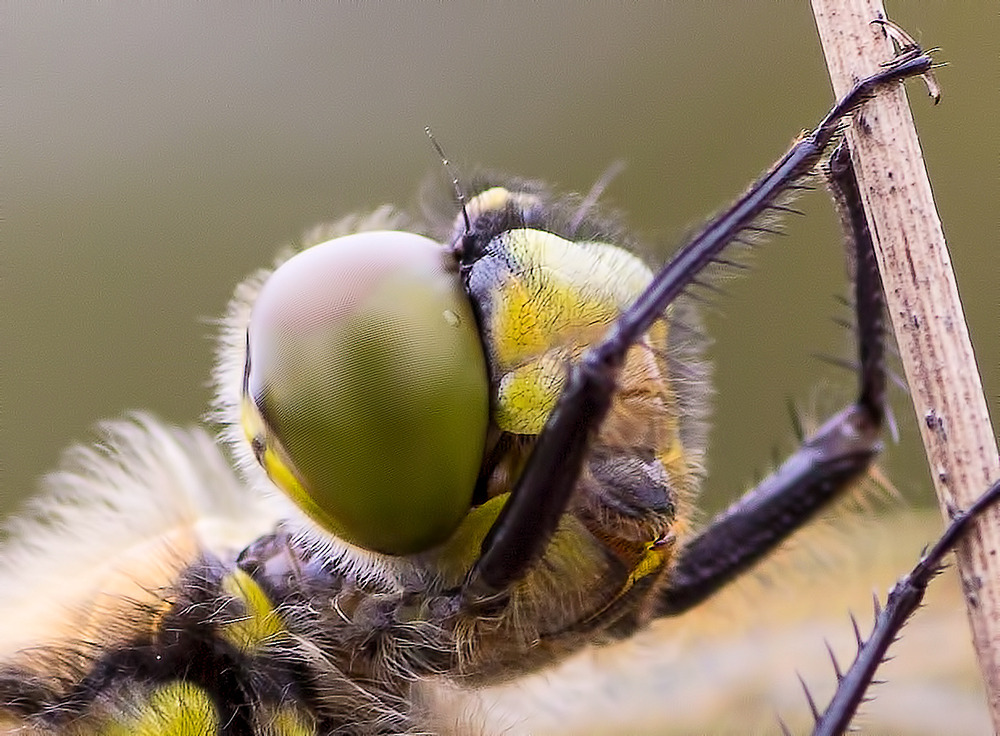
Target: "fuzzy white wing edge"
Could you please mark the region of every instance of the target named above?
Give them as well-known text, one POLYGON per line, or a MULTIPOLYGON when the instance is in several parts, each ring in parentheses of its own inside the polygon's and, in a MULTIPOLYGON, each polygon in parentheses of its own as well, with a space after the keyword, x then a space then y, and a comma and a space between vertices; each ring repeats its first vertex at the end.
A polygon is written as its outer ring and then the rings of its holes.
POLYGON ((84 640, 99 641, 120 632, 122 607, 155 602, 186 564, 203 552, 230 557, 276 524, 280 511, 241 481, 212 437, 203 429, 170 427, 146 414, 135 414, 129 419, 108 422, 100 426, 101 438, 97 445, 75 446, 65 453, 60 469, 45 477, 42 494, 5 525, 0 551, 0 662, 23 648, 84 640))

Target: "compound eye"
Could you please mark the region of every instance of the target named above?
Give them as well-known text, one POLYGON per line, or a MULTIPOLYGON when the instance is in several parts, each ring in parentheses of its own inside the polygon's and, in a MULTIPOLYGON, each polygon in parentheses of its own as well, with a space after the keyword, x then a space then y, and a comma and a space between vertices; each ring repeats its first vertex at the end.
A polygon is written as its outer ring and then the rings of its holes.
POLYGON ((441 245, 414 233, 369 231, 336 239, 304 250, 278 268, 261 289, 250 318, 243 392, 243 427, 257 457, 273 481, 320 526, 356 546, 398 556, 425 550, 447 539, 468 512, 483 453, 488 417, 488 380, 482 348, 468 299, 462 290, 454 259, 441 245))

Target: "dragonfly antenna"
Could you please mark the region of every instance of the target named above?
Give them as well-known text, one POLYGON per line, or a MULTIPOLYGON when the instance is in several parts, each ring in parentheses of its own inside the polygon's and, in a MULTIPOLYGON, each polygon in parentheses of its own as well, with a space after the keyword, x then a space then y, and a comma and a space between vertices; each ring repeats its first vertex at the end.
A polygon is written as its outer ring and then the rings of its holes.
POLYGON ((435 138, 429 126, 426 126, 425 132, 438 155, 442 163, 452 182, 457 203, 460 205, 465 226, 466 234, 470 233, 472 229, 471 224, 466 207, 466 198, 460 186, 459 179, 452 169, 450 161, 445 155, 442 148, 435 138))

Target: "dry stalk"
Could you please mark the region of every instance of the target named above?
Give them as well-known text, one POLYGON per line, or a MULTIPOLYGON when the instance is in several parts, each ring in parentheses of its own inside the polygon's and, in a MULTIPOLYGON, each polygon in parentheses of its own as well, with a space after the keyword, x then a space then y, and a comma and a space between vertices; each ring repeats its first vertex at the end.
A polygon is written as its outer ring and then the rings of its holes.
MULTIPOLYGON (((938 498, 946 517, 967 506, 1000 476, 1000 457, 940 221, 936 210, 906 96, 902 87, 879 94, 857 113, 847 136, 857 172, 886 292, 888 307, 938 498)), ((1000 509, 995 508, 985 515, 956 551, 976 651, 985 684, 995 731, 1000 734, 1000 509)), ((872 20, 886 17, 880 0, 811 0, 835 93, 841 97, 857 79, 872 73, 893 54, 892 43, 872 20)))

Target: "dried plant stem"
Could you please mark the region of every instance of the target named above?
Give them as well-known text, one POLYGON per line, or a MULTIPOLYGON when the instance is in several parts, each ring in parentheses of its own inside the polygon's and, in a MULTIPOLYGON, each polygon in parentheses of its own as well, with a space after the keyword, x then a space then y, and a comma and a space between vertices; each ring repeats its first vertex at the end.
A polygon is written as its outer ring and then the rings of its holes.
MULTIPOLYGON (((855 116, 848 138, 872 232, 891 317, 939 501, 946 517, 969 504, 1000 476, 1000 458, 941 226, 905 94, 901 87, 878 95, 855 116)), ((994 509, 983 517, 956 552, 973 634, 973 641, 985 682, 994 729, 1000 734, 1000 510, 994 509)), ((871 20, 885 17, 880 0, 811 0, 835 93, 842 96, 857 79, 873 72, 894 53, 891 42, 871 20)))

